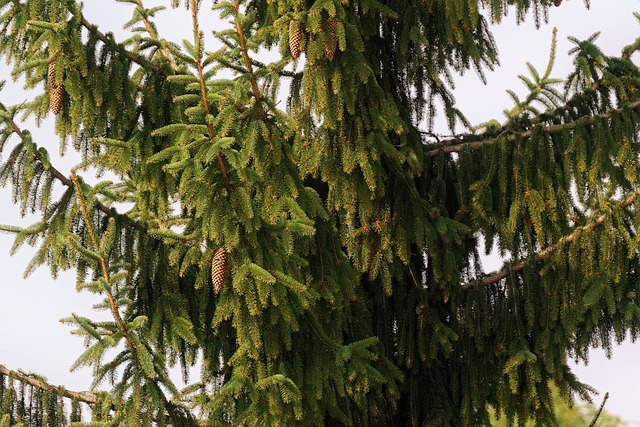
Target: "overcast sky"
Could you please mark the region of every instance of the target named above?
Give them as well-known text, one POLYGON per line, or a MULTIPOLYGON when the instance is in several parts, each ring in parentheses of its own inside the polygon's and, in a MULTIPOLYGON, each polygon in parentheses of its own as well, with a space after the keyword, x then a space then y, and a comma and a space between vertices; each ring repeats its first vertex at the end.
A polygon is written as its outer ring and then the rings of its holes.
MULTIPOLYGON (((0 362, 9 368, 35 372, 47 376, 50 382, 78 390, 88 389, 91 379, 90 372, 84 369, 70 374, 69 367, 83 350, 82 340, 69 334, 69 328, 59 323, 59 319, 73 312, 90 317, 95 317, 90 306, 96 301, 91 295, 75 293, 75 277, 73 273, 62 274, 55 282, 43 268, 25 280, 22 275, 33 251, 25 247, 12 257, 8 255, 13 241, 11 236, 0 234, 0 362)), ((565 0, 561 7, 550 10, 550 22, 536 31, 531 20, 516 27, 515 16, 508 16, 503 24, 493 28, 500 53, 501 67, 493 73, 487 73, 488 84, 484 87, 472 71, 458 81, 456 96, 458 106, 474 124, 496 118, 503 122, 502 109, 513 107, 505 89, 512 89, 521 94, 525 93, 516 76, 527 73, 526 62, 530 62, 542 73, 547 65, 552 27, 558 27, 558 47, 554 77, 565 77, 572 65, 566 53, 572 45, 566 40, 570 34, 582 40, 597 31, 602 32, 597 42, 606 53, 619 54, 622 47, 640 36, 640 26, 631 13, 640 11, 640 0, 591 0, 591 9, 586 11, 583 0, 565 0)), ((606 409, 628 420, 640 420, 640 345, 628 342, 614 349, 613 359, 608 360, 600 350, 592 350, 589 366, 577 366, 575 370, 582 380, 602 392, 611 393, 606 409)), ((103 31, 113 31, 120 41, 126 36, 121 27, 131 16, 128 6, 105 0, 85 0, 85 15, 90 21, 98 24, 103 31)), ((168 9, 157 22, 162 36, 175 41, 191 37, 190 18, 185 12, 168 9)), ((7 188, 0 190, 0 223, 24 225, 29 220, 21 219, 17 208, 9 204, 10 192, 7 188)), ((0 101, 6 104, 22 102, 27 96, 19 85, 12 84, 6 68, 0 68, 0 79, 8 80, 7 88, 0 92, 0 101)), ((51 134, 50 126, 39 130, 31 129, 38 144, 57 152, 57 138, 51 134)), ((206 27, 207 16, 213 17, 206 0, 202 10, 201 26, 206 27)), ((169 2, 145 0, 144 4, 148 7, 169 2)))

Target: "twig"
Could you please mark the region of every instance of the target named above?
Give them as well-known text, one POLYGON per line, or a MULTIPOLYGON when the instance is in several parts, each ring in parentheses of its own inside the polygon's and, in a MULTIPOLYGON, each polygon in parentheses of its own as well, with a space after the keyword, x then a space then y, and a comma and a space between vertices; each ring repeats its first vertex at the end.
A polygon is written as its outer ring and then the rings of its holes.
POLYGON ((609 394, 610 393, 606 392, 603 400, 595 416, 591 422, 588 427, 594 427, 602 412, 604 408, 606 401, 608 400, 609 394))
POLYGON ((14 378, 21 382, 29 384, 39 389, 46 391, 55 391, 67 398, 80 401, 90 405, 97 404, 97 397, 95 394, 88 392, 78 392, 69 390, 61 386, 54 386, 30 376, 29 375, 19 371, 13 371, 0 364, 0 373, 9 377, 14 378))

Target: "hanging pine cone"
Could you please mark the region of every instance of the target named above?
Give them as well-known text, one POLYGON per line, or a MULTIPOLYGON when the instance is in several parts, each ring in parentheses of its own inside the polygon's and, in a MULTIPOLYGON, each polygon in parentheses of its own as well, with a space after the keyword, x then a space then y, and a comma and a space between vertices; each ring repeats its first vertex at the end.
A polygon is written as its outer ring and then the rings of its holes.
POLYGON ((299 57, 302 51, 302 45, 305 40, 304 33, 299 22, 291 21, 289 27, 289 44, 291 53, 293 58, 296 59, 299 57))
POLYGON ((56 115, 61 111, 63 100, 65 93, 63 86, 50 86, 49 92, 50 102, 50 109, 53 114, 56 115))
POLYGON ((54 86, 56 69, 55 71, 55 63, 52 54, 49 59, 48 70, 48 82, 50 86, 54 86))
POLYGON ((54 115, 58 115, 61 110, 65 93, 63 85, 57 86, 55 82, 56 67, 55 64, 55 54, 51 53, 49 57, 48 70, 47 77, 49 86, 50 108, 54 115))
POLYGON ((326 21, 325 45, 324 50, 326 59, 332 60, 334 56, 337 49, 338 44, 337 27, 337 21, 334 17, 329 17, 326 21))
POLYGON ((228 258, 226 250, 223 248, 219 248, 214 254, 212 261, 211 270, 211 276, 214 290, 217 293, 221 292, 226 280, 227 267, 228 263, 228 258))
POLYGON ((554 0, 554 4, 557 8, 558 7, 561 5, 562 1, 563 0, 554 0))

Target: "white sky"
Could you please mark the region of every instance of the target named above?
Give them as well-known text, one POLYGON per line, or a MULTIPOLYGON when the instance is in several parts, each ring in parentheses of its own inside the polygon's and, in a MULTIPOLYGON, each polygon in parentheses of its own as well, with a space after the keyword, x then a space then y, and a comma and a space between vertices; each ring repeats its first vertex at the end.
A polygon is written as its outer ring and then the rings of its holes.
MULTIPOLYGON (((63 274, 55 283, 44 268, 25 279, 21 276, 33 252, 27 246, 10 258, 8 254, 14 238, 0 234, 0 362, 9 368, 35 372, 47 376, 50 382, 78 390, 88 389, 91 379, 90 371, 84 369, 70 374, 69 368, 83 349, 82 340, 69 334, 69 328, 59 323, 59 319, 74 313, 95 318, 91 305, 96 301, 91 295, 75 293, 75 277, 73 273, 63 274)), ((565 0, 561 7, 550 10, 550 23, 535 31, 532 20, 516 27, 514 15, 507 17, 504 23, 494 28, 502 66, 495 72, 487 75, 489 85, 483 86, 473 72, 468 72, 458 83, 456 94, 458 106, 474 124, 494 118, 503 121, 502 110, 513 106, 505 90, 512 89, 522 95, 525 91, 515 76, 527 73, 526 62, 531 62, 542 74, 547 64, 552 26, 558 27, 558 47, 554 77, 564 77, 570 69, 570 60, 566 55, 571 46, 566 37, 572 35, 582 40, 597 31, 602 32, 597 42, 606 53, 619 54, 622 47, 640 36, 640 26, 631 13, 640 10, 640 0, 591 0, 591 10, 586 10, 581 0, 565 0)), ((613 358, 609 361, 601 350, 592 350, 589 365, 576 367, 575 371, 583 381, 597 388, 603 394, 608 391, 610 396, 606 409, 628 420, 640 420, 640 346, 628 342, 614 349, 613 358)), ((103 0, 85 0, 85 14, 89 21, 98 24, 103 32, 113 31, 119 41, 127 35, 119 29, 131 17, 129 6, 103 0)), ((162 36, 172 40, 191 39, 190 18, 185 12, 168 9, 157 22, 162 36)), ((6 188, 0 191, 0 223, 24 225, 28 222, 21 218, 17 208, 9 203, 10 191, 6 188)), ((4 65, 0 70, 0 79, 8 79, 7 86, 0 94, 0 101, 6 104, 21 102, 27 97, 18 84, 13 85, 4 65)), ((50 127, 39 130, 31 128, 37 143, 57 152, 57 138, 51 134, 50 127)), ((205 29, 208 16, 213 17, 204 1, 201 24, 205 29)), ((143 3, 148 7, 169 2, 147 0, 143 3)), ((71 167, 67 160, 62 166, 71 167)))

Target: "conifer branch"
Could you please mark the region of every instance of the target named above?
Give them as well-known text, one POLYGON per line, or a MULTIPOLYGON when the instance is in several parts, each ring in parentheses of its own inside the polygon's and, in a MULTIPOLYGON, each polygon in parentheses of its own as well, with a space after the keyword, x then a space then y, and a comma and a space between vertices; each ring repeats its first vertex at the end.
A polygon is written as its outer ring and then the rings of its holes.
MULTIPOLYGON (((592 230, 606 221, 607 214, 600 214, 592 222, 588 223, 583 226, 577 227, 569 234, 563 237, 555 244, 544 249, 531 257, 531 259, 521 261, 516 264, 493 273, 483 279, 461 285, 461 290, 466 291, 478 286, 488 286, 499 282, 507 277, 510 273, 522 271, 527 265, 544 261, 553 253, 570 243, 580 236, 583 232, 592 230)), ((627 208, 638 199, 640 193, 636 192, 627 197, 620 205, 621 209, 627 208)), ((592 217, 596 217, 595 213, 592 217)))
MULTIPOLYGON (((130 336, 130 332, 126 327, 118 309, 116 301, 112 291, 112 284, 105 257, 100 252, 100 247, 95 230, 89 216, 87 207, 81 192, 77 175, 73 174, 71 178, 75 187, 76 192, 91 240, 99 257, 103 277, 107 285, 107 298, 109 302, 109 307, 113 317, 127 344, 127 345, 134 356, 138 351, 130 336)), ((177 416, 173 408, 162 390, 158 386, 159 396, 164 406, 169 413, 171 419, 176 420, 177 416)), ((156 379, 145 374, 151 382, 156 379)))
MULTIPOLYGON (((140 15, 147 31, 153 39, 159 39, 158 34, 149 20, 147 15, 148 14, 144 13, 145 9, 143 5, 142 0, 136 0, 136 4, 140 10, 140 15)), ((162 39, 160 40, 161 46, 160 50, 163 56, 168 60, 171 67, 173 71, 177 71, 178 67, 168 50, 166 40, 162 39)))
MULTIPOLYGON (((146 69, 150 69, 156 73, 162 75, 166 75, 166 72, 159 66, 149 61, 143 57, 124 49, 122 51, 126 58, 146 69)), ((89 31, 94 30, 97 38, 105 44, 109 45, 113 43, 113 40, 110 40, 106 35, 102 33, 98 30, 96 25, 92 24, 82 15, 81 20, 82 25, 89 31)))
POLYGON ((240 14, 238 0, 233 0, 233 5, 236 18, 235 22, 237 34, 239 38, 240 46, 243 56, 247 73, 249 75, 252 91, 258 105, 259 111, 264 122, 268 123, 268 117, 261 103, 262 96, 258 86, 257 79, 253 70, 252 60, 249 56, 244 33, 241 22, 238 18, 239 12, 240 14))
MULTIPOLYGON (((226 67, 232 70, 243 74, 247 73, 247 70, 241 66, 230 62, 221 58, 217 60, 226 67)), ((285 77, 294 78, 300 75, 302 73, 281 69, 277 71, 278 76, 285 77)), ((258 68, 263 68, 267 65, 260 61, 251 58, 250 60, 252 65, 258 68)))
MULTIPOLYGON (((202 100, 205 111, 207 117, 211 116, 209 103, 207 97, 207 92, 204 77, 204 72, 200 56, 202 47, 197 14, 198 10, 197 6, 198 0, 191 0, 192 19, 195 41, 198 51, 198 55, 196 59, 197 68, 202 100)), ((217 157, 218 164, 225 181, 225 185, 228 193, 232 192, 229 178, 221 154, 218 152, 217 157)), ((208 120, 206 120, 210 140, 215 134, 212 123, 208 120)))
POLYGON ((256 76, 253 70, 253 61, 249 55, 244 31, 240 20, 238 19, 240 12, 238 0, 233 0, 233 4, 235 16, 236 33, 237 33, 246 69, 246 72, 249 76, 253 95, 256 100, 256 105, 263 121, 269 131, 269 142, 272 143, 274 133, 266 111, 264 108, 262 101, 262 94, 259 89, 256 76))
MULTIPOLYGON (((68 389, 62 386, 56 386, 49 384, 43 380, 34 377, 21 371, 10 370, 0 363, 0 374, 17 380, 22 383, 28 384, 36 388, 47 392, 54 391, 60 395, 69 399, 78 401, 90 405, 94 405, 98 403, 98 398, 96 394, 87 391, 79 392, 68 389)), ((175 413, 170 403, 162 393, 161 395, 161 399, 170 412, 172 412, 172 418, 176 418, 175 413)), ((196 420, 198 425, 207 425, 203 420, 196 420)))
MULTIPOLYGON (((141 228, 142 225, 126 215, 119 213, 103 204, 97 200, 94 203, 97 208, 105 214, 111 217, 119 217, 125 220, 136 228, 141 228)), ((68 187, 73 187, 73 182, 59 170, 49 163, 48 169, 48 172, 65 186, 68 187)), ((14 120, 6 118, 4 120, 10 124, 14 133, 24 142, 27 140, 24 133, 14 120)), ((34 154, 39 161, 44 164, 45 162, 42 155, 39 150, 34 150, 34 154)), ((0 101, 0 111, 11 114, 4 104, 0 101)))
MULTIPOLYGON (((430 146, 432 147, 436 146, 439 148, 431 148, 425 152, 425 157, 433 157, 442 153, 447 154, 461 152, 465 147, 474 150, 479 149, 484 146, 496 143, 501 138, 495 137, 471 141, 464 140, 464 137, 455 137, 430 146)), ((622 112, 621 108, 602 114, 583 118, 578 121, 554 125, 542 126, 542 132, 550 134, 559 133, 565 130, 571 130, 576 128, 578 124, 587 125, 594 124, 600 119, 610 119, 614 112, 622 112)), ((626 109, 635 110, 640 107, 640 99, 627 105, 626 109)), ((521 139, 527 139, 531 137, 533 133, 531 129, 518 134, 521 139)), ((531 124, 535 125, 543 122, 539 116, 531 120, 531 124)), ((516 134, 511 134, 505 138, 507 141, 512 142, 516 140, 516 134)))
MULTIPOLYGON (((66 186, 69 187, 73 184, 68 178, 57 169, 53 166, 50 166, 48 170, 53 176, 66 186)), ((24 142, 26 142, 26 138, 24 133, 14 120, 12 119, 5 119, 11 126, 14 133, 24 142)), ((5 113, 11 114, 10 112, 2 102, 0 102, 0 111, 7 112, 5 113)), ((42 156, 38 150, 35 150, 35 154, 39 161, 42 162, 42 156)))
POLYGON ((624 48, 623 49, 622 54, 622 58, 628 60, 630 59, 633 54, 640 50, 640 37, 638 37, 629 45, 624 48))
POLYGON ((0 364, 0 374, 16 379, 21 382, 25 383, 44 391, 55 391, 65 397, 70 399, 75 400, 91 405, 96 404, 98 399, 95 394, 88 392, 80 392, 69 390, 61 386, 53 386, 40 379, 37 379, 20 371, 14 371, 7 368, 4 365, 0 364))
POLYGON ((131 341, 126 328, 118 310, 116 302, 111 289, 112 286, 107 266, 106 261, 103 255, 99 253, 100 246, 85 202, 79 185, 77 176, 74 172, 71 178, 77 195, 85 222, 92 242, 98 254, 103 276, 108 288, 107 293, 107 297, 109 301, 110 310, 115 321, 122 333, 131 351, 135 353, 135 347, 131 341))
MULTIPOLYGON (((162 68, 150 62, 143 57, 132 52, 122 49, 123 53, 128 59, 144 68, 151 68, 155 72, 163 75, 165 74, 162 68)), ((108 45, 112 44, 113 40, 111 40, 103 33, 98 30, 96 25, 92 24, 82 15, 80 15, 81 23, 83 27, 90 31, 95 30, 96 37, 105 44, 108 45)), ((16 1, 13 4, 17 12, 23 11, 22 10, 23 5, 16 1)))
MULTIPOLYGON (((152 63, 141 56, 126 50, 122 49, 123 53, 128 59, 144 68, 150 68, 155 72, 162 75, 167 74, 162 69, 162 68, 152 63)), ((113 43, 106 35, 98 30, 96 25, 90 23, 85 17, 81 15, 81 25, 90 31, 95 30, 96 37, 105 44, 109 45, 113 43)), ((22 5, 17 2, 13 2, 17 12, 21 11, 22 5)))

